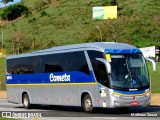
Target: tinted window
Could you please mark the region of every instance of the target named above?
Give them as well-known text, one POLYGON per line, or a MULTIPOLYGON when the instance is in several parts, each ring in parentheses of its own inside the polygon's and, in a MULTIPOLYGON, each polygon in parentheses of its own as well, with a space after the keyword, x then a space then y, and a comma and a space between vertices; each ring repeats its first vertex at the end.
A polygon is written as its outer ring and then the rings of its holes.
POLYGON ((104 64, 105 63, 103 63, 95 59, 98 58, 104 58, 105 59, 104 53, 96 51, 88 51, 88 54, 93 68, 95 76, 98 82, 106 86, 110 85, 109 84, 108 76, 107 73, 106 68, 104 64))
POLYGON ((33 73, 33 64, 32 63, 28 63, 28 58, 24 58, 22 59, 24 60, 20 59, 7 60, 7 72, 13 74, 18 74, 29 73, 33 73))
POLYGON ((78 52, 73 52, 57 54, 44 55, 40 56, 29 57, 25 58, 21 58, 9 60, 7 60, 7 67, 8 73, 15 74, 35 73, 53 72, 59 72, 76 71, 80 71, 87 74, 90 74, 84 52, 80 51, 78 52))

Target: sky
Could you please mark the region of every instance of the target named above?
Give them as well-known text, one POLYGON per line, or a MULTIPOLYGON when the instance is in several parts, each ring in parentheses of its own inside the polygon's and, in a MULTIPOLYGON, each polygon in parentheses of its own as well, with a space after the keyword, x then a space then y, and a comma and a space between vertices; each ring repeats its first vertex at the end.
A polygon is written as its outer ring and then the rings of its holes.
MULTIPOLYGON (((9 2, 7 5, 7 6, 13 4, 14 4, 21 1, 22 0, 14 0, 14 2, 9 2)), ((0 2, 0 8, 4 7, 4 4, 0 2)))

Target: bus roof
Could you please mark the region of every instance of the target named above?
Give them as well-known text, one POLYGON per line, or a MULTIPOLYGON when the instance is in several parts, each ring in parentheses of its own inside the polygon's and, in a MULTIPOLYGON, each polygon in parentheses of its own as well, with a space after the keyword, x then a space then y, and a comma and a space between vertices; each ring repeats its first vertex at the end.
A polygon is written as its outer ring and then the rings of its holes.
POLYGON ((23 54, 16 55, 10 56, 6 59, 10 59, 15 58, 25 57, 42 55, 55 53, 70 52, 82 50, 93 50, 100 51, 104 52, 108 50, 130 50, 134 49, 135 50, 140 50, 136 47, 128 44, 123 43, 111 42, 92 42, 94 43, 89 43, 77 44, 62 46, 55 47, 47 49, 37 51, 23 54))

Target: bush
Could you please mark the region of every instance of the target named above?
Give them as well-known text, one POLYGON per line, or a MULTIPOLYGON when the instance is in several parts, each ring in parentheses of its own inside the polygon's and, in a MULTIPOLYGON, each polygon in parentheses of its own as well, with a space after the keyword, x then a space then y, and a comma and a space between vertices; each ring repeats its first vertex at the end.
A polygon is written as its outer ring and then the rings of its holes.
POLYGON ((25 11, 22 13, 26 16, 24 17, 28 17, 33 13, 31 11, 25 11))
POLYGON ((45 0, 47 4, 51 4, 51 0, 45 0))
POLYGON ((36 18, 32 18, 28 20, 28 24, 29 23, 33 22, 37 20, 36 18))
POLYGON ((35 1, 34 4, 34 9, 38 11, 41 11, 46 4, 43 0, 37 0, 39 1, 35 1))
POLYGON ((48 15, 46 11, 42 10, 44 11, 41 11, 40 15, 41 13, 41 17, 46 16, 48 15))
POLYGON ((111 5, 116 5, 117 4, 116 0, 103 0, 102 6, 111 5))
POLYGON ((14 4, 16 5, 11 5, 8 7, 7 7, 4 9, 2 15, 1 13, 1 18, 4 20, 14 20, 19 17, 23 14, 29 11, 27 7, 20 4, 14 4))

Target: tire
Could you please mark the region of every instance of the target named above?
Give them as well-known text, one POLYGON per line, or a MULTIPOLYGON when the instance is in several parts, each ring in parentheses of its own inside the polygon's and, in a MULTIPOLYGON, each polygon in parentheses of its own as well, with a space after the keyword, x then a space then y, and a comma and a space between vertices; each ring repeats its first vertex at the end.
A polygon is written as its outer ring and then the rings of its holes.
POLYGON ((31 106, 28 94, 26 92, 23 96, 23 105, 25 109, 27 109, 31 108, 31 106))
POLYGON ((92 113, 93 111, 93 106, 91 98, 89 94, 88 95, 84 95, 86 96, 84 97, 82 102, 82 106, 85 112, 92 113))

